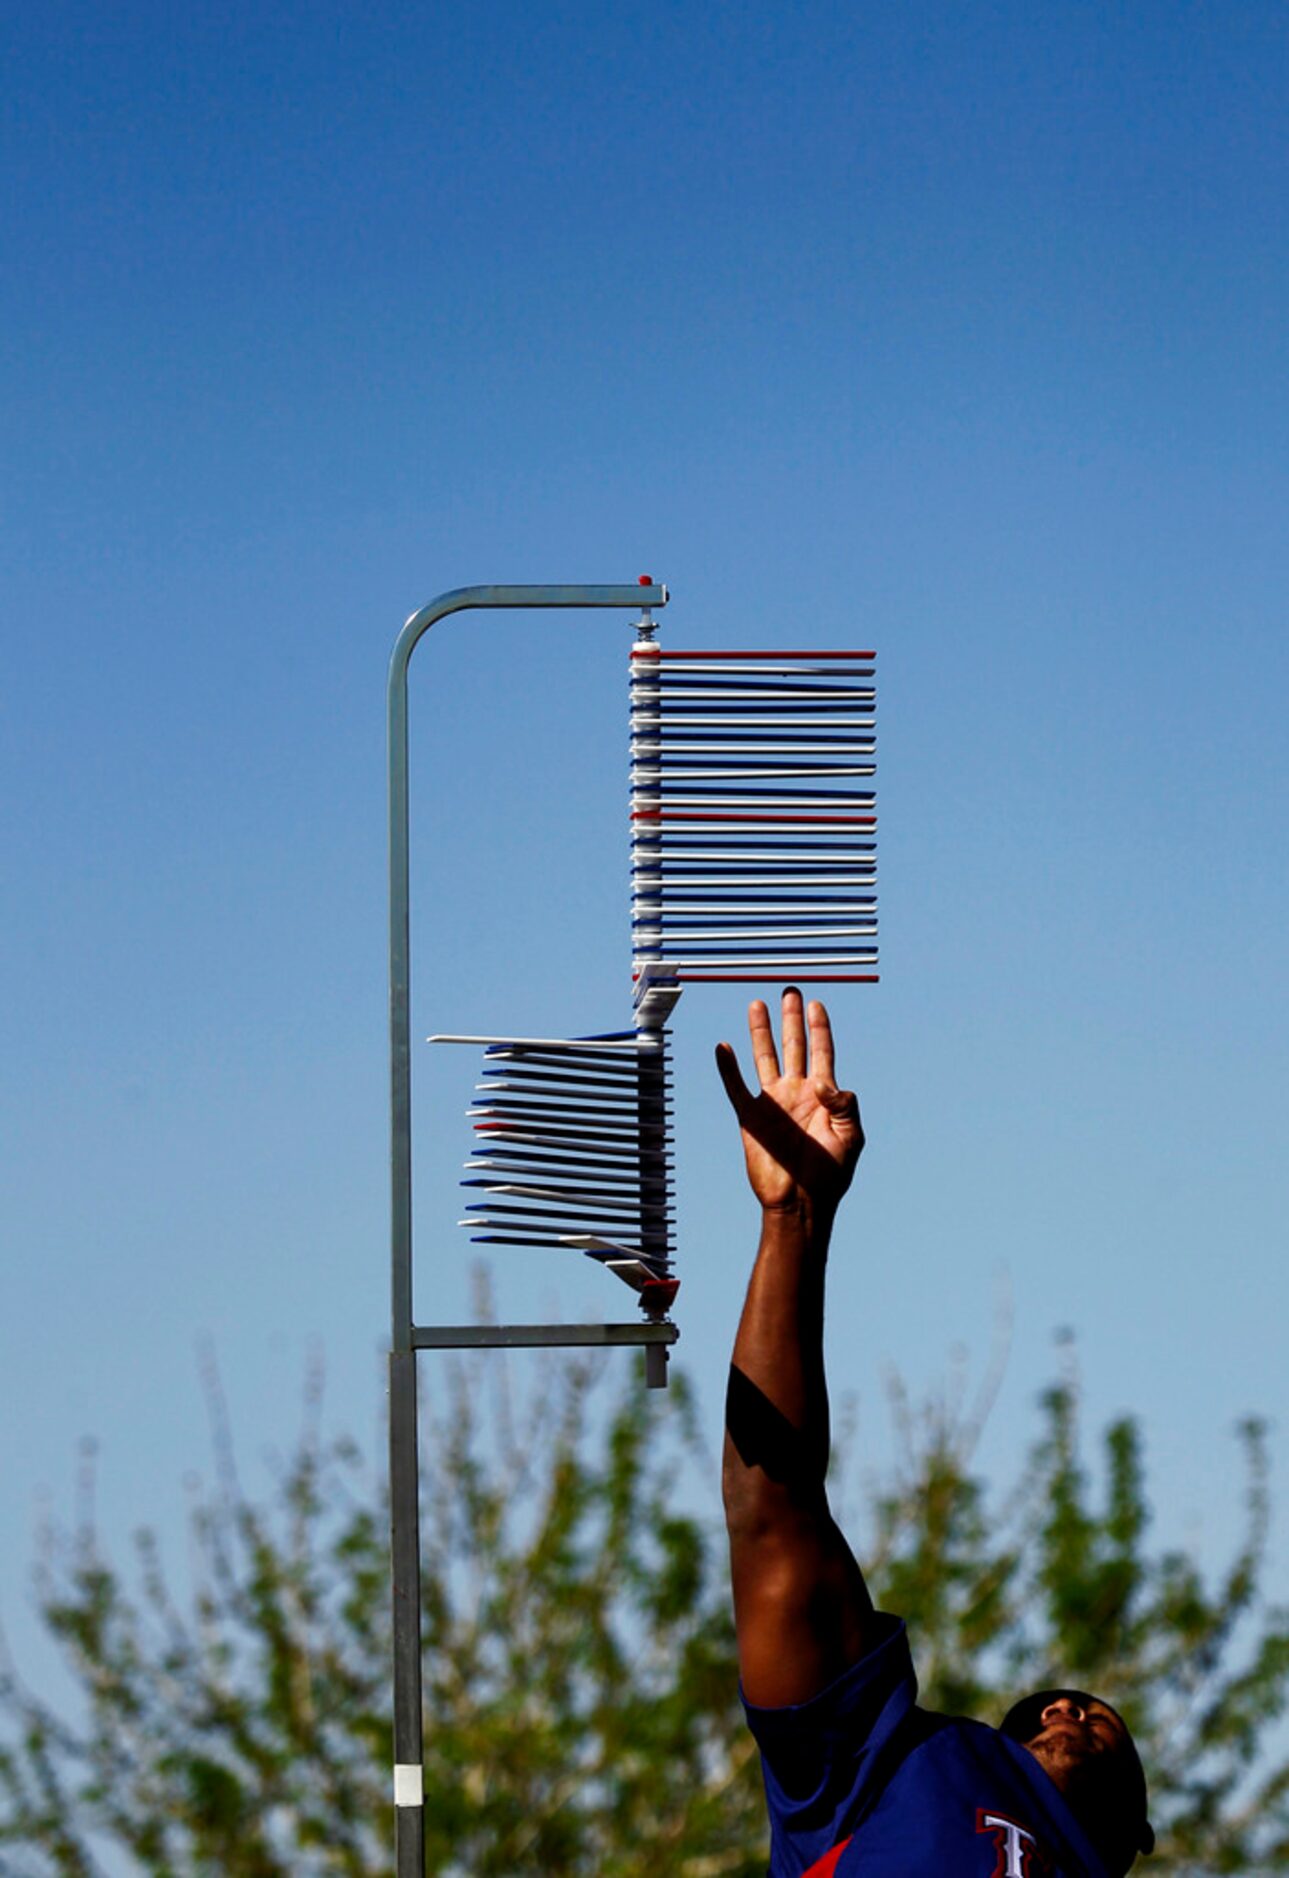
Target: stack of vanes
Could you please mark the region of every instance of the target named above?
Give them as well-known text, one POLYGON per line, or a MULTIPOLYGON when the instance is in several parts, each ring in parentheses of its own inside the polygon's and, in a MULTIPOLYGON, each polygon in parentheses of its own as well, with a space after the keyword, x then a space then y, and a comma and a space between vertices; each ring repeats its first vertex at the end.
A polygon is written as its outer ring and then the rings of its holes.
POLYGON ((490 1041, 470 1117, 479 1139, 462 1184, 488 1196, 469 1206, 463 1223, 477 1241, 493 1244, 577 1247, 615 1271, 637 1290, 671 1278, 670 1080, 665 1031, 630 1032, 574 1040, 490 1041))
POLYGON ((874 653, 672 651, 646 640, 631 653, 631 778, 633 970, 677 983, 779 980, 876 982, 875 731, 874 653))
MULTIPOLYGON (((572 1039, 441 1038, 487 1047, 471 1117, 477 1141, 463 1184, 479 1193, 462 1222, 481 1243, 582 1250, 632 1285, 648 1319, 662 1321, 675 1294, 667 1020, 685 984, 709 982, 877 982, 874 653, 671 651, 658 646, 647 609, 630 660, 630 784, 634 1030, 572 1039)), ((648 1346, 650 1384, 665 1383, 665 1349, 648 1346)))

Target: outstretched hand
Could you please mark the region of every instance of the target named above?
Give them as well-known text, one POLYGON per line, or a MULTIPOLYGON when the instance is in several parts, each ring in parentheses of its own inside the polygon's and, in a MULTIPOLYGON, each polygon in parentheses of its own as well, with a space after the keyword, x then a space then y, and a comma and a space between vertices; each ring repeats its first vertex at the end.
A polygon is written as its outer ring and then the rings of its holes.
POLYGON ((856 1095, 836 1087, 831 1027, 825 1006, 814 1000, 805 1011, 799 989, 788 988, 782 999, 782 1068, 766 1003, 758 999, 749 1006, 749 1033, 761 1093, 754 1095, 745 1083, 732 1048, 723 1042, 716 1049, 718 1071, 740 1124, 750 1184, 763 1209, 785 1211, 807 1206, 814 1212, 832 1213, 851 1182, 864 1142, 856 1095))

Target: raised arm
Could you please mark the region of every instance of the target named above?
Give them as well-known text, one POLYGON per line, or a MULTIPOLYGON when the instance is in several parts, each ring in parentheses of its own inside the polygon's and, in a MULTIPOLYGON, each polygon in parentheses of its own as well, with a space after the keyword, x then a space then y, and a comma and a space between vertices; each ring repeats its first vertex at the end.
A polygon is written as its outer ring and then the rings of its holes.
POLYGON ((829 1015, 818 1001, 804 1011, 800 992, 789 988, 782 997, 782 1067, 766 1005, 758 1000, 749 1007, 749 1026, 759 1094, 748 1090, 729 1044, 718 1045, 716 1063, 740 1125, 750 1183, 762 1209, 761 1238, 734 1347, 728 1395, 723 1476, 741 1677, 748 1701, 765 1708, 801 1703, 820 1691, 865 1650, 874 1634, 872 1604, 857 1563, 830 1513, 824 1485, 831 1437, 822 1343, 826 1255, 836 1208, 849 1185, 864 1143, 856 1097, 836 1087, 829 1015))

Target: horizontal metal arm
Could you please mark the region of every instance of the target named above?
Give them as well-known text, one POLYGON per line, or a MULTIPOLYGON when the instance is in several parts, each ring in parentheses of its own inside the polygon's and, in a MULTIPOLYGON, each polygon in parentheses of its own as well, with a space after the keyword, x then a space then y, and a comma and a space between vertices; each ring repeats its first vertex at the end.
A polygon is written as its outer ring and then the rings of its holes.
POLYGON ((628 1322, 604 1324, 529 1324, 509 1326, 477 1325, 413 1326, 411 1335, 413 1348, 490 1348, 661 1345, 675 1344, 680 1332, 673 1323, 628 1322))

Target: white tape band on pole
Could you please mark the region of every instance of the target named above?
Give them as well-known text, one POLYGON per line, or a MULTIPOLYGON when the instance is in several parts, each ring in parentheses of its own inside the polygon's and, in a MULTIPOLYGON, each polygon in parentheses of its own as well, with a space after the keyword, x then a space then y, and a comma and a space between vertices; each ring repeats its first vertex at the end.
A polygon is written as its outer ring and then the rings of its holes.
POLYGON ((395 1764, 394 1769, 394 1802, 396 1807, 420 1807, 423 1803, 423 1767, 419 1764, 395 1764))

